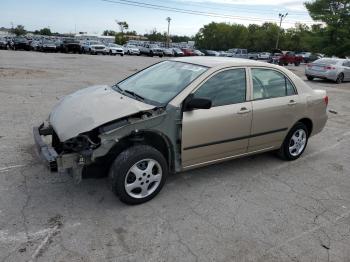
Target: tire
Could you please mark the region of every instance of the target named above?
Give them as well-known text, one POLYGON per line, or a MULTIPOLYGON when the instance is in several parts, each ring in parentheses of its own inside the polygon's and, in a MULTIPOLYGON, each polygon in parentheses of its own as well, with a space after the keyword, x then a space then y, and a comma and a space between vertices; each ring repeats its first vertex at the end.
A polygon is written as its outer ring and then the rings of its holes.
POLYGON ((310 82, 311 81, 315 78, 311 76, 307 76, 307 78, 310 82))
POLYGON ((344 80, 344 74, 342 73, 340 73, 337 78, 335 82, 338 84, 341 84, 344 80))
POLYGON ((111 50, 109 52, 110 57, 111 56, 113 55, 113 54, 111 50))
POLYGON ((288 133, 281 147, 278 151, 278 156, 284 160, 291 161, 298 159, 301 156, 305 149, 307 145, 309 136, 307 127, 303 123, 299 122, 298 123, 294 125, 288 133))
POLYGON ((131 205, 140 204, 148 201, 155 197, 160 191, 165 183, 168 172, 167 162, 162 154, 153 147, 145 145, 136 145, 138 146, 133 146, 120 153, 114 161, 109 172, 109 178, 112 190, 119 198, 123 202, 131 205), (147 171, 149 163, 153 163, 153 168, 151 171, 147 171), (126 185, 134 185, 134 188, 127 188, 126 185), (130 170, 135 169, 135 174, 130 170), (146 196, 141 196, 143 191, 146 196), (152 182, 152 176, 154 180, 152 182), (156 171, 157 175, 154 174, 156 171))
POLYGON ((284 63, 284 66, 288 66, 288 63, 284 63))
POLYGON ((121 57, 125 56, 123 55, 125 54, 120 54, 121 57))
POLYGON ((128 55, 130 55, 130 51, 128 49, 127 54, 128 55))
POLYGON ((294 64, 295 66, 299 66, 300 64, 300 62, 295 62, 294 64))
POLYGON ((150 56, 153 57, 153 52, 150 52, 150 56))
POLYGON ((160 58, 164 57, 162 56, 164 55, 159 55, 160 58))

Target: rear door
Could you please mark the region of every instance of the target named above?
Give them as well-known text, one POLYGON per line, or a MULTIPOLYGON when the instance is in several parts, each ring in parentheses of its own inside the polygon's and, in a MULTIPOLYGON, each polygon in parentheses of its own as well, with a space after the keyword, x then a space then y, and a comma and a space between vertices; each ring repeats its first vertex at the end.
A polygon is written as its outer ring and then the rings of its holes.
POLYGON ((298 95, 296 89, 288 77, 281 72, 270 68, 250 68, 252 83, 252 103, 253 111, 252 128, 248 151, 251 152, 279 147, 282 143, 289 129, 293 126, 304 111, 304 107, 300 97, 298 95))
POLYGON ((246 153, 247 151, 252 119, 252 113, 251 102, 246 102, 247 92, 247 77, 245 68, 223 70, 217 73, 212 76, 197 89, 193 92, 194 97, 211 99, 212 103, 212 108, 194 110, 183 113, 182 134, 182 162, 185 169, 225 159, 237 155, 246 153))

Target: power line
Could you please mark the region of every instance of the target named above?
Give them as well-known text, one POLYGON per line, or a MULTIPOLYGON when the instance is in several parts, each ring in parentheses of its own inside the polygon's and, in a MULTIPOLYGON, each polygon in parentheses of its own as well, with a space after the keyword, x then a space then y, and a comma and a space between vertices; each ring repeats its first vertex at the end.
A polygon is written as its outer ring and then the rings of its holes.
MULTIPOLYGON (((185 9, 166 6, 139 2, 135 1, 127 0, 101 0, 101 1, 119 4, 131 6, 133 6, 145 8, 156 10, 167 11, 194 15, 210 17, 223 18, 230 19, 247 21, 264 22, 278 22, 277 20, 273 19, 268 20, 260 18, 254 17, 233 16, 233 15, 224 14, 209 12, 205 12, 189 9, 185 9)), ((286 22, 286 23, 293 24, 297 22, 309 23, 310 24, 314 22, 310 21, 304 21, 294 20, 294 23, 290 22, 286 22)))
MULTIPOLYGON (((186 2, 186 5, 211 9, 218 10, 229 11, 233 11, 233 12, 237 11, 249 13, 259 14, 263 13, 270 14, 277 14, 281 11, 280 10, 272 11, 261 9, 257 9, 248 7, 238 6, 235 4, 228 4, 226 5, 234 6, 234 10, 231 6, 231 8, 227 7, 219 7, 198 3, 186 2)), ((307 11, 294 11, 292 12, 294 13, 289 15, 296 16, 307 16, 309 15, 307 11)), ((164 2, 168 3, 171 2, 175 3, 176 1, 172 0, 168 1, 169 0, 156 0, 160 2, 164 2)))

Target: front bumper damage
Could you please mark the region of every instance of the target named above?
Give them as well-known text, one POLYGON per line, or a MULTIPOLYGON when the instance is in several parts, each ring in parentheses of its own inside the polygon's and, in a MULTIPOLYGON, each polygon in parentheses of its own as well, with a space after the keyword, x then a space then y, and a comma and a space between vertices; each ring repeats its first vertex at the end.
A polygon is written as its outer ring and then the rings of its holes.
POLYGON ((54 132, 52 126, 47 126, 46 127, 44 123, 37 127, 33 127, 33 135, 36 147, 39 155, 44 165, 48 167, 51 172, 58 172, 62 173, 66 172, 67 173, 72 174, 75 182, 77 183, 81 182, 82 178, 82 173, 84 165, 87 163, 87 156, 84 156, 77 153, 70 153, 58 154, 54 147, 44 140, 43 137, 51 137, 51 142, 53 138, 54 132))

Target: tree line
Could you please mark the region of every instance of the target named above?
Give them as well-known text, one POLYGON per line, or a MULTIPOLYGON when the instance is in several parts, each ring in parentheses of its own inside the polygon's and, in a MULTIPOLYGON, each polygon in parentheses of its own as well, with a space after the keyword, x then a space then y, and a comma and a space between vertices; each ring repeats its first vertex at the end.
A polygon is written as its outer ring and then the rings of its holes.
POLYGON ((248 26, 238 24, 218 23, 213 22, 207 25, 203 26, 195 36, 196 46, 200 49, 225 50, 235 47, 246 48, 252 51, 272 51, 276 44, 278 32, 280 31, 280 42, 279 47, 283 50, 308 51, 316 53, 323 53, 327 55, 335 55, 341 57, 350 55, 350 0, 342 0, 338 1, 332 0, 313 0, 315 1, 304 3, 312 19, 321 23, 308 26, 304 24, 298 23, 292 28, 286 29, 280 29, 277 24, 273 23, 265 23, 261 25, 252 24, 248 26))

